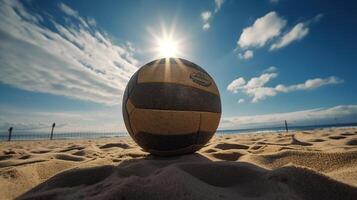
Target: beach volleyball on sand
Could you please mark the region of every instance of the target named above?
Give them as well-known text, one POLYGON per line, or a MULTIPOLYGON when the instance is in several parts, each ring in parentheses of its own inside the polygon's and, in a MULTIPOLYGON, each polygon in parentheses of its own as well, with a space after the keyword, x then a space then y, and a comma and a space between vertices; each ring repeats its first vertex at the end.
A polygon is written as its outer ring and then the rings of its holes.
POLYGON ((164 58, 150 62, 139 69, 131 78, 126 88, 123 99, 122 108, 123 116, 127 130, 136 143, 145 150, 153 154, 160 155, 171 155, 189 153, 194 152, 202 147, 212 138, 218 126, 221 115, 221 103, 218 89, 213 79, 207 72, 197 65, 189 61, 178 58, 164 58))
POLYGON ((86 1, 76 0, 0 0, 0 200, 233 200, 357 200, 357 58, 357 1, 289 0, 120 0, 86 1))

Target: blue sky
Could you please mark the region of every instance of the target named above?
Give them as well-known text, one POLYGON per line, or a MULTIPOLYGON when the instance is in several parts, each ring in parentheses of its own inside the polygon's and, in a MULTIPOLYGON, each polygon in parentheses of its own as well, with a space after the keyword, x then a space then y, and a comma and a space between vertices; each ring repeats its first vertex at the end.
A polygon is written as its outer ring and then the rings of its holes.
POLYGON ((11 1, 1 0, 0 21, 0 130, 6 129, 10 126, 22 128, 47 128, 54 120, 65 130, 81 129, 102 130, 125 130, 121 114, 121 105, 122 93, 129 78, 140 66, 160 56, 153 50, 157 45, 155 38, 162 37, 164 30, 171 32, 174 40, 179 41, 180 57, 188 59, 201 66, 213 76, 220 90, 223 110, 220 128, 225 129, 278 125, 284 118, 296 125, 338 122, 356 122, 357 112, 356 48, 357 18, 357 4, 353 1, 317 1, 271 0, 249 1, 222 0, 190 1, 156 1, 152 0, 132 1, 11 1))

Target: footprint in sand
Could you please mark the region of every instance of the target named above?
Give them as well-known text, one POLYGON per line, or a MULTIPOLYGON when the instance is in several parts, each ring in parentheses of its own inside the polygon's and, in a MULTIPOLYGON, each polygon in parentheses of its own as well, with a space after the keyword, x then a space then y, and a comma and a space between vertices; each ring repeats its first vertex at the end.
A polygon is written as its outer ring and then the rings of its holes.
POLYGON ((313 134, 311 132, 303 131, 301 132, 304 134, 313 134))
POLYGON ((26 155, 22 155, 22 156, 18 158, 24 160, 31 158, 30 157, 32 156, 28 154, 24 154, 26 155))
POLYGON ((121 148, 126 149, 130 148, 130 146, 124 143, 109 143, 107 144, 106 144, 102 146, 98 147, 101 149, 103 149, 117 147, 121 148))
POLYGON ((327 138, 337 140, 347 138, 344 136, 330 136, 327 138))
POLYGON ((73 153, 72 154, 72 155, 79 156, 83 156, 88 155, 88 152, 84 150, 81 150, 77 151, 73 153))
POLYGON ((58 152, 67 152, 73 150, 82 150, 86 148, 81 146, 75 145, 71 145, 73 146, 70 146, 67 148, 60 151, 58 152))
POLYGON ((53 150, 45 149, 37 149, 30 151, 30 153, 39 154, 43 154, 51 152, 53 150))
POLYGON ((356 146, 357 144, 357 139, 352 139, 348 141, 347 140, 346 145, 356 146))
POLYGON ((244 156, 242 155, 246 155, 244 153, 236 151, 226 150, 222 150, 224 151, 221 151, 210 154, 213 157, 221 160, 232 161, 237 161, 239 157, 244 156))
POLYGON ((309 140, 309 142, 323 142, 327 140, 319 139, 311 139, 313 140, 309 140))
POLYGON ((68 161, 81 161, 85 160, 84 158, 76 156, 74 156, 66 154, 58 154, 54 156, 56 159, 68 161))
POLYGON ((301 141, 296 138, 294 134, 292 137, 292 139, 291 144, 294 145, 306 146, 310 146, 313 144, 309 144, 311 143, 301 141))
POLYGON ((345 133, 341 133, 340 135, 345 136, 351 136, 356 135, 354 133, 346 132, 345 133))
POLYGON ((13 157, 12 155, 1 155, 0 157, 0 161, 9 159, 13 157))
POLYGON ((255 146, 251 146, 250 149, 251 150, 257 150, 263 147, 262 145, 253 145, 255 146))
POLYGON ((11 149, 6 149, 8 150, 4 150, 3 153, 7 155, 17 154, 16 153, 16 152, 11 149))
POLYGON ((221 143, 216 145, 213 147, 216 148, 223 150, 234 149, 248 149, 249 147, 250 146, 240 144, 232 143, 221 143))

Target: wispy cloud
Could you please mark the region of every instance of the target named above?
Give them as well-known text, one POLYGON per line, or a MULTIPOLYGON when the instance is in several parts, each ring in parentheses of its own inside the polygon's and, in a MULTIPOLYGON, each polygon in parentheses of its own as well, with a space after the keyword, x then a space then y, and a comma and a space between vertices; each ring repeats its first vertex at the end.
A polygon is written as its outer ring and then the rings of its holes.
POLYGON ((275 66, 271 66, 266 69, 262 71, 264 72, 261 73, 265 73, 276 72, 278 70, 275 66))
POLYGON ((301 90, 311 90, 327 85, 341 84, 344 81, 338 77, 332 76, 325 78, 319 78, 309 79, 302 83, 286 86, 283 84, 279 84, 273 87, 266 86, 270 81, 278 76, 277 69, 274 67, 270 67, 264 71, 260 76, 254 77, 247 81, 242 77, 240 77, 234 80, 227 86, 227 90, 233 93, 241 92, 253 98, 252 99, 251 102, 255 103, 262 100, 267 99, 265 98, 275 96, 279 93, 286 93, 301 90))
POLYGON ((343 83, 343 80, 333 76, 327 78, 321 79, 323 78, 317 78, 306 80, 304 83, 291 85, 290 86, 286 86, 282 84, 277 85, 275 88, 276 91, 281 92, 290 92, 300 90, 310 90, 318 88, 322 86, 329 85, 338 84, 343 83))
POLYGON ((313 18, 305 22, 301 22, 297 24, 276 41, 275 42, 275 43, 271 45, 270 50, 276 50, 286 46, 295 41, 301 40, 303 38, 309 33, 309 25, 312 25, 310 24, 315 23, 321 20, 321 18, 325 15, 321 14, 318 14, 313 18))
POLYGON ((201 12, 201 18, 203 22, 202 29, 206 31, 211 28, 210 22, 214 16, 214 15, 220 11, 221 7, 224 2, 224 0, 214 0, 215 8, 214 7, 214 12, 209 10, 208 10, 201 12))
POLYGON ((218 12, 221 8, 221 7, 224 2, 224 0, 215 0, 215 12, 218 12))
POLYGON ((238 100, 238 104, 241 104, 245 102, 245 99, 242 98, 238 100))
POLYGON ((242 53, 239 53, 238 56, 242 59, 247 60, 253 58, 254 54, 252 50, 248 50, 242 53))
POLYGON ((316 23, 320 21, 324 16, 324 14, 320 13, 318 14, 311 20, 307 22, 308 24, 312 23, 316 23))
POLYGON ((62 3, 57 6, 63 13, 64 23, 60 23, 61 20, 52 17, 43 17, 41 13, 30 12, 18 1, 12 1, 2 0, 0 11, 0 62, 1 71, 0 81, 15 87, 26 90, 66 96, 72 98, 90 101, 112 105, 121 103, 121 98, 127 82, 131 75, 136 71, 138 62, 133 56, 132 48, 125 44, 114 44, 105 33, 97 29, 94 25, 95 20, 81 17, 77 11, 62 3))
POLYGON ((312 125, 338 123, 351 123, 356 122, 357 114, 357 105, 342 105, 329 108, 319 108, 292 112, 280 113, 266 114, 262 115, 242 116, 230 117, 222 119, 220 125, 220 129, 247 128, 264 127, 283 126, 284 120, 287 120, 289 124, 293 126, 302 125, 312 125))
POLYGON ((208 30, 210 27, 209 21, 212 16, 212 15, 211 11, 205 11, 201 13, 201 17, 203 21, 203 30, 208 30))
POLYGON ((270 50, 275 50, 283 47, 293 42, 301 39, 307 35, 309 31, 309 28, 303 23, 298 23, 298 24, 294 26, 291 30, 282 37, 275 43, 271 45, 270 50))
POLYGON ((77 17, 79 17, 78 12, 74 10, 65 4, 63 3, 59 3, 59 8, 65 13, 70 16, 77 17))

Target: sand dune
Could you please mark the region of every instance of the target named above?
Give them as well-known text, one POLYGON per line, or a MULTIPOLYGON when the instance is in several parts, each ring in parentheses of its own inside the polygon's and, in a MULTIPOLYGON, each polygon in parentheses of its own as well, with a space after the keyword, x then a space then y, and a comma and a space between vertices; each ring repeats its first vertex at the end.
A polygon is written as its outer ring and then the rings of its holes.
POLYGON ((197 153, 188 155, 164 158, 151 156, 144 152, 129 138, 123 138, 91 140, 69 140, 17 142, 0 142, 0 188, 2 188, 0 199, 164 199, 355 199, 357 195, 357 129, 352 128, 344 129, 327 129, 289 134, 282 133, 262 134, 228 135, 218 136, 197 153))

